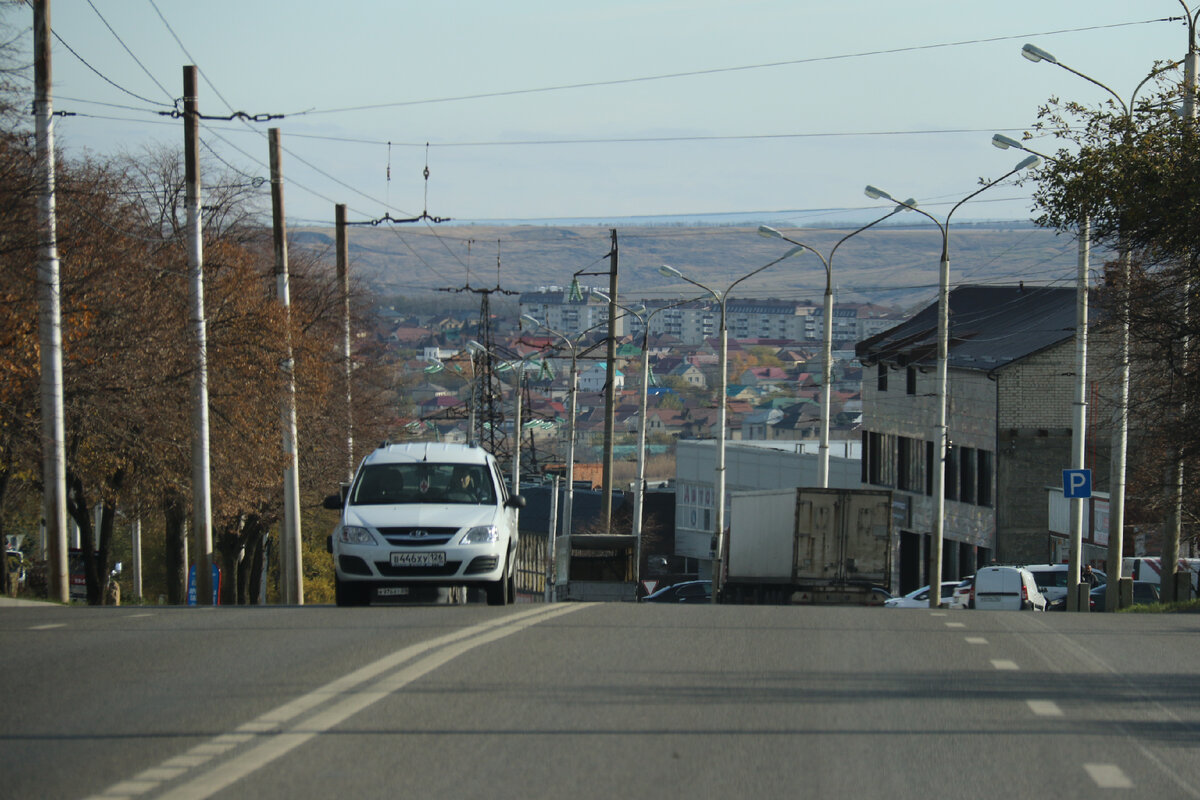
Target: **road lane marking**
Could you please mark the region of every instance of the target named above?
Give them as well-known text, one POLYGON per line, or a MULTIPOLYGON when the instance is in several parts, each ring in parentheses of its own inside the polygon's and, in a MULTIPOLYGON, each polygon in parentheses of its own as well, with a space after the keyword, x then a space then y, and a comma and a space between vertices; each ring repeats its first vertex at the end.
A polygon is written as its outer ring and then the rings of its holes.
POLYGON ((1038 716, 1055 717, 1059 717, 1063 716, 1063 712, 1056 702, 1048 700, 1027 700, 1026 702, 1034 714, 1038 716))
POLYGON ((998 670, 1019 670, 1018 666, 1013 660, 993 659, 991 662, 994 668, 998 670))
POLYGON ((965 641, 969 644, 974 645, 988 645, 988 640, 983 637, 966 637, 965 641))
POLYGON ((1133 783, 1118 766, 1111 764, 1084 764, 1084 768, 1099 788, 1110 789, 1126 789, 1133 788, 1133 783))
POLYGON ((237 728, 235 732, 219 735, 129 779, 118 783, 91 797, 113 799, 138 795, 161 788, 164 782, 193 770, 208 767, 189 781, 166 791, 161 798, 207 798, 257 770, 447 662, 479 646, 519 632, 541 622, 593 605, 579 603, 535 608, 405 647, 282 705, 237 728), (209 762, 241 745, 249 745, 244 751, 209 768, 209 762), (281 726, 324 704, 328 706, 285 731, 281 726), (374 679, 375 683, 358 688, 374 679))
POLYGON ((947 616, 947 612, 934 612, 929 616, 936 617, 943 617, 947 616))
POLYGON ((958 622, 946 622, 945 625, 949 628, 965 628, 967 623, 958 622))
POLYGON ((29 630, 47 630, 61 628, 66 627, 66 623, 56 623, 54 624, 47 624, 35 626, 30 627, 29 630))
POLYGON ((140 613, 138 614, 129 615, 127 618, 132 619, 152 617, 155 615, 151 613, 140 613))

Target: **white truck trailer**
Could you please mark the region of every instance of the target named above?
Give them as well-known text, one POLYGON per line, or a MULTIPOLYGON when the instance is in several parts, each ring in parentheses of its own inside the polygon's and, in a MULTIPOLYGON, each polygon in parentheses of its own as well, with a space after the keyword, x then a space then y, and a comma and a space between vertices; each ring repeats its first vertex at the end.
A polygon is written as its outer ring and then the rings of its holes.
POLYGON ((888 490, 797 488, 734 493, 730 495, 727 571, 720 596, 724 602, 741 603, 881 604, 886 596, 873 589, 890 589, 893 557, 892 493, 888 490))

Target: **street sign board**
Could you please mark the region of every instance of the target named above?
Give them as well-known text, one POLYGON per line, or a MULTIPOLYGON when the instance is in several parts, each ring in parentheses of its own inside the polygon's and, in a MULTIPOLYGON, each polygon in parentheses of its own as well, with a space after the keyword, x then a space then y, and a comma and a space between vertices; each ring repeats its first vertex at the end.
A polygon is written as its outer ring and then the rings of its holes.
POLYGON ((1086 499, 1092 497, 1092 474, 1090 469, 1068 469, 1063 471, 1063 487, 1064 497, 1068 499, 1086 499))

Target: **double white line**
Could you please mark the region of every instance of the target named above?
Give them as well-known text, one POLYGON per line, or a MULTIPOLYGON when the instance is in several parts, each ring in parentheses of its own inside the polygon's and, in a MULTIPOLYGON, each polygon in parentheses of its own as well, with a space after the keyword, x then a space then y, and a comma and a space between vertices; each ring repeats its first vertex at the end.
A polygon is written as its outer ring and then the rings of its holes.
POLYGON ((548 607, 542 606, 406 647, 274 709, 238 727, 234 732, 220 735, 127 780, 115 784, 93 798, 134 798, 161 788, 166 782, 175 782, 193 772, 199 773, 158 796, 172 800, 191 800, 210 797, 451 660, 483 644, 499 640, 534 625, 582 608, 588 604, 567 604, 548 607), (243 745, 247 750, 213 765, 209 762, 243 745), (287 727, 291 723, 320 706, 320 711, 287 727), (368 687, 357 688, 374 680, 368 687))

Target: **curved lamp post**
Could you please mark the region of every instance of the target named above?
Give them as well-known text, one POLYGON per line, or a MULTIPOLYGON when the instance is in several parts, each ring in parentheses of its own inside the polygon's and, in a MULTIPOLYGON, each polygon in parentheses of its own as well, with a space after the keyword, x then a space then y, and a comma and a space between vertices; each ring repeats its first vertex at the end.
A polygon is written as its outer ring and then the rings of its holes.
MULTIPOLYGON (((470 443, 475 429, 475 400, 474 395, 477 376, 475 370, 474 352, 468 348, 471 366, 471 377, 467 379, 468 393, 466 404, 468 415, 468 421, 466 437, 468 443, 470 443)), ((428 375, 443 372, 446 368, 446 364, 439 359, 434 359, 434 363, 423 368, 423 373, 428 375)), ((453 370, 461 376, 462 370, 456 363, 453 370)))
POLYGON ((829 488, 829 439, 831 408, 833 311, 832 268, 834 254, 845 241, 897 214, 916 206, 916 200, 910 199, 884 216, 845 235, 834 245, 827 258, 811 246, 787 237, 774 228, 764 225, 759 226, 758 233, 764 237, 781 239, 812 253, 820 259, 825 269, 826 279, 823 310, 824 318, 823 343, 823 367, 820 440, 819 446, 818 483, 821 488, 829 488))
MULTIPOLYGON (((1110 474, 1109 537, 1107 556, 1107 573, 1106 608, 1119 609, 1119 582, 1122 576, 1124 513, 1127 465, 1128 413, 1130 382, 1130 301, 1131 255, 1126 248, 1121 247, 1122 283, 1118 303, 1120 310, 1120 333, 1118 339, 1118 377, 1115 392, 1110 474)), ((1161 73, 1178 66, 1179 62, 1168 63, 1153 70, 1134 88, 1128 103, 1114 90, 1090 76, 1062 63, 1050 53, 1031 44, 1024 44, 1021 55, 1033 63, 1045 62, 1059 67, 1104 90, 1120 104, 1127 125, 1131 120, 1137 93, 1148 82, 1161 73)), ((1194 44, 1195 18, 1188 11, 1189 37, 1189 50, 1185 68, 1185 77, 1188 81, 1185 93, 1185 113, 1194 114, 1194 87, 1196 64, 1194 44)))
POLYGON ((725 452, 727 389, 727 357, 728 345, 726 303, 730 291, 740 283, 774 265, 803 251, 803 247, 795 246, 781 256, 734 281, 722 294, 688 277, 674 267, 665 264, 659 268, 660 274, 685 281, 701 289, 716 300, 720 309, 720 340, 719 385, 717 396, 718 420, 717 453, 715 473, 715 502, 713 547, 712 602, 719 603, 719 595, 723 557, 725 502, 725 452))
MULTIPOLYGON (((643 516, 643 508, 645 489, 646 421, 648 406, 649 356, 648 352, 649 321, 655 314, 703 298, 690 298, 649 310, 643 306, 641 312, 620 303, 614 303, 615 306, 638 318, 643 328, 642 343, 642 368, 637 453, 637 469, 632 532, 635 539, 635 551, 634 580, 635 586, 640 583, 640 574, 643 516)), ((605 293, 593 290, 592 294, 597 296, 606 302, 613 302, 605 293)))
POLYGON ((572 531, 573 513, 574 464, 577 382, 577 346, 569 337, 547 326, 528 314, 520 316, 521 321, 542 329, 564 342, 571 351, 571 365, 569 383, 568 440, 566 474, 567 488, 564 509, 563 533, 569 537, 572 531))
MULTIPOLYGON (((513 383, 514 399, 514 445, 511 469, 512 479, 512 495, 520 494, 520 452, 522 433, 522 419, 523 415, 521 385, 526 373, 528 361, 541 353, 538 350, 518 359, 505 359, 492 352, 491 355, 500 362, 496 372, 502 372, 511 369, 515 370, 513 383)), ((469 340, 466 347, 473 352, 490 353, 486 346, 475 340, 469 340)))
POLYGON ((935 453, 936 463, 934 474, 933 498, 934 504, 933 529, 931 533, 932 557, 929 596, 929 607, 935 609, 941 605, 941 595, 945 502, 945 462, 948 442, 947 405, 949 324, 949 223, 954 212, 969 200, 1022 170, 1037 164, 1041 160, 1035 155, 1030 155, 1013 169, 996 179, 986 183, 953 206, 943 223, 921 209, 898 200, 882 190, 868 185, 864 191, 868 197, 887 200, 918 212, 932 221, 938 228, 942 237, 942 251, 939 265, 937 372, 937 408, 935 453))

